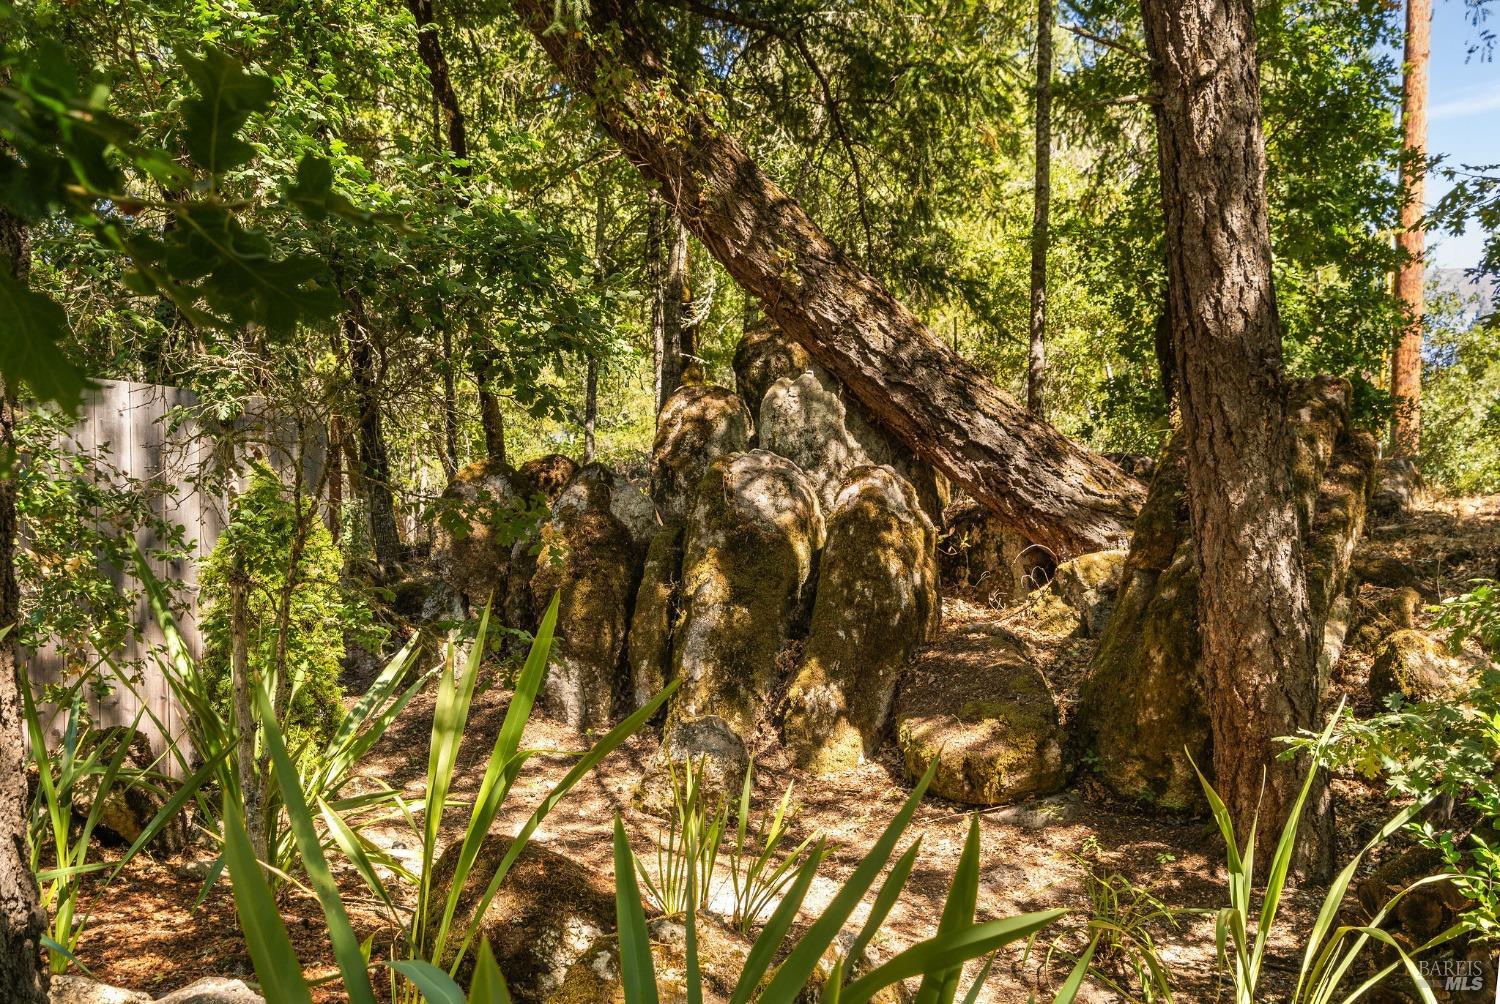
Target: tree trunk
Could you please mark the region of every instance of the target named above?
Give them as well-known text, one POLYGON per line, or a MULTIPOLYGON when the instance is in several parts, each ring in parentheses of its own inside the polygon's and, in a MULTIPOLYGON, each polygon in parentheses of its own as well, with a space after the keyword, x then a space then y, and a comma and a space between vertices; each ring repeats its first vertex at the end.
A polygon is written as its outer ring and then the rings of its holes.
POLYGON ((333 543, 337 545, 341 537, 343 510, 342 418, 338 415, 332 415, 328 425, 327 444, 328 482, 326 492, 326 524, 333 543))
POLYGON ((679 215, 669 209, 666 216, 667 253, 661 288, 662 320, 658 410, 682 383, 686 363, 685 356, 690 355, 694 347, 688 328, 687 319, 691 298, 688 258, 688 231, 679 215))
MULTIPOLYGON (((1286 421, 1280 329, 1272 278, 1253 15, 1251 0, 1143 0, 1146 34, 1163 103, 1158 137, 1177 380, 1188 466, 1187 490, 1196 547, 1202 662, 1208 698, 1216 783, 1243 834, 1259 810, 1258 844, 1267 862, 1300 784, 1303 765, 1278 762, 1279 738, 1316 725, 1318 702, 1312 626, 1292 476, 1294 443, 1286 421)), ((1301 831, 1299 870, 1313 876, 1327 869, 1331 830, 1321 786, 1301 831)))
POLYGON ((390 574, 400 561, 400 542, 395 515, 388 451, 384 435, 380 407, 376 353, 362 297, 356 289, 345 289, 344 294, 346 308, 343 318, 343 328, 348 349, 357 407, 357 440, 359 464, 359 484, 363 489, 372 546, 377 564, 383 573, 390 574))
POLYGON ((1401 255, 1395 281, 1395 293, 1404 309, 1407 318, 1393 353, 1391 386, 1393 399, 1392 455, 1415 456, 1420 448, 1422 347, 1425 277, 1423 216, 1426 157, 1428 76, 1432 11, 1431 0, 1408 0, 1402 99, 1403 157, 1401 168, 1402 204, 1397 242, 1401 255))
POLYGON ((1049 227, 1050 196, 1052 37, 1056 14, 1055 0, 1038 0, 1037 6, 1034 202, 1033 224, 1031 238, 1030 333, 1027 384, 1027 411, 1040 418, 1045 418, 1045 405, 1047 256, 1050 242, 1049 227))
POLYGON ((230 658, 233 716, 240 737, 236 749, 236 766, 247 829, 253 851, 259 860, 268 861, 262 791, 255 753, 257 729, 253 708, 253 696, 248 657, 249 616, 248 609, 249 577, 238 554, 234 559, 230 584, 230 658))
POLYGON ((451 483, 458 469, 458 415, 452 337, 449 327, 444 323, 442 333, 443 364, 442 369, 443 421, 443 433, 441 462, 445 477, 451 483))
MULTIPOLYGON (((0 638, 0 999, 25 1004, 46 1004, 50 982, 42 957, 41 940, 48 918, 40 904, 38 887, 30 868, 26 834, 28 798, 26 741, 23 726, 21 687, 26 685, 11 632, 0 638)), ((14 562, 18 529, 16 480, 13 471, 0 478, 0 630, 13 629, 19 617, 19 592, 14 562)), ((30 248, 25 226, 19 219, 0 208, 0 267, 7 268, 12 277, 23 283, 29 279, 30 248)), ((7 464, 16 463, 14 428, 17 416, 15 392, 0 379, 0 460, 7 464)))
POLYGON ((555 6, 545 0, 517 0, 516 10, 565 76, 591 99, 602 124, 645 175, 657 182, 688 228, 744 288, 761 300, 768 315, 864 404, 882 426, 1030 538, 1064 556, 1121 545, 1143 497, 1143 486, 1108 462, 1073 443, 1017 405, 972 366, 930 334, 923 323, 825 238, 796 202, 777 187, 739 145, 691 102, 662 87, 666 70, 637 21, 639 6, 616 0, 598 0, 590 5, 591 32, 550 31, 555 6), (588 39, 614 37, 613 22, 620 34, 607 53, 588 39))
MULTIPOLYGON (((596 180, 596 196, 593 259, 593 280, 596 291, 603 299, 606 283, 606 240, 609 204, 603 175, 596 180)), ((585 389, 583 462, 588 463, 594 459, 596 448, 595 434, 598 408, 598 360, 591 354, 587 361, 585 389)))

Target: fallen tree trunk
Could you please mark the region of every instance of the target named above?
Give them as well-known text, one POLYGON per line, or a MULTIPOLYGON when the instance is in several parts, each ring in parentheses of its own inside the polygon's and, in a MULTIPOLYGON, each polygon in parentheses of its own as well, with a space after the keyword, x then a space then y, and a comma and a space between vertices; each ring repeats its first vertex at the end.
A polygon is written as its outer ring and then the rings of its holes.
POLYGON ((898 439, 1028 536, 1063 557, 1121 545, 1145 496, 1140 483, 1030 414, 939 340, 876 280, 854 264, 689 96, 677 92, 638 18, 638 5, 616 0, 594 0, 585 24, 554 25, 555 5, 549 0, 517 0, 514 7, 568 81, 592 100, 601 123, 643 173, 658 184, 685 224, 743 287, 761 300, 766 313, 831 373, 898 439))

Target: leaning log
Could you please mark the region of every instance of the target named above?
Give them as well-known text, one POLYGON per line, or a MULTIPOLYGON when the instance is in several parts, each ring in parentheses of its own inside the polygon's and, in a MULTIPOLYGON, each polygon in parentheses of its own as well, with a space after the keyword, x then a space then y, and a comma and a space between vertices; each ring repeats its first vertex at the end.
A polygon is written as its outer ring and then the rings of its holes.
POLYGON ((600 122, 648 179, 656 183, 688 227, 743 288, 759 298, 767 315, 799 342, 895 436, 1027 536, 1063 557, 1122 545, 1145 494, 1142 484, 1033 416, 929 332, 923 323, 828 239, 799 205, 768 177, 735 139, 723 132, 694 96, 675 88, 648 30, 649 7, 620 0, 594 0, 583 23, 555 24, 552 0, 517 0, 516 10, 567 81, 591 100, 600 122))

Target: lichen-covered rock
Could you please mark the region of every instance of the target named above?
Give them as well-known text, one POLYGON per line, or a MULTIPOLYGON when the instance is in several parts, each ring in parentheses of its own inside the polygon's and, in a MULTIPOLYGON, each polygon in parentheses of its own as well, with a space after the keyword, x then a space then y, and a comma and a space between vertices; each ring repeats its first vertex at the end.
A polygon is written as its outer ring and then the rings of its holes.
MULTIPOLYGON (((951 492, 946 478, 912 453, 910 449, 883 430, 859 401, 849 394, 835 378, 815 362, 802 347, 772 325, 762 325, 747 332, 737 347, 734 359, 737 386, 740 396, 758 417, 771 386, 783 379, 795 381, 805 374, 822 390, 837 397, 842 404, 844 433, 857 445, 861 455, 850 464, 888 465, 913 483, 923 507, 935 525, 942 526, 944 509, 950 502, 951 492)), ((781 452, 769 444, 758 429, 755 445, 781 452)))
POLYGON ((760 450, 716 459, 703 477, 685 527, 680 619, 673 646, 673 675, 682 682, 671 701, 668 732, 683 722, 714 715, 741 739, 749 739, 779 680, 779 656, 804 605, 814 558, 823 541, 823 517, 812 483, 794 463, 780 456, 760 450))
POLYGON ((1035 545, 1005 520, 968 496, 949 504, 943 514, 944 531, 939 544, 939 557, 943 587, 995 606, 1005 606, 1023 598, 1027 593, 1050 580, 1057 562, 1048 549, 1035 545))
POLYGON ((1404 518, 1408 509, 1426 495, 1426 486, 1420 470, 1413 459, 1406 457, 1391 457, 1381 460, 1377 474, 1377 485, 1371 500, 1371 511, 1373 517, 1383 522, 1398 522, 1404 518))
MULTIPOLYGON (((1076 720, 1083 747, 1091 753, 1099 776, 1115 793, 1169 809, 1193 809, 1201 804, 1201 790, 1186 754, 1206 768, 1209 763, 1209 727, 1198 668, 1197 592, 1195 562, 1186 509, 1186 462, 1179 435, 1173 437, 1154 477, 1124 564, 1123 580, 1082 695, 1076 720)), ((1362 533, 1374 462, 1373 443, 1349 423, 1349 384, 1329 377, 1300 382, 1289 394, 1289 418, 1297 445, 1292 478, 1298 489, 1297 507, 1302 526, 1312 620, 1325 648, 1320 667, 1325 673, 1338 656, 1348 615, 1345 604, 1355 543, 1362 533)))
POLYGON ((697 487, 709 465, 718 457, 747 450, 753 429, 753 418, 738 396, 722 387, 694 384, 682 386, 668 398, 659 416, 650 467, 651 494, 665 521, 683 518, 692 504, 697 487))
POLYGON ((265 999, 241 980, 231 978, 207 977, 156 999, 159 1004, 265 1004, 265 999))
POLYGON ((1464 672, 1436 641, 1420 631, 1411 629, 1400 629, 1387 636, 1376 653, 1369 677, 1369 694, 1376 702, 1383 704, 1388 697, 1399 695, 1406 703, 1430 700, 1457 692, 1463 684, 1464 672))
POLYGON ((537 490, 514 470, 487 459, 462 467, 434 506, 435 520, 431 563, 436 574, 475 608, 494 598, 497 605, 503 600, 512 545, 537 490))
POLYGON ((1127 554, 1126 550, 1107 550, 1083 555, 1059 564, 1047 585, 1031 594, 1026 605, 1027 625, 1043 633, 1067 637, 1076 636, 1095 638, 1102 634, 1113 606, 1124 572, 1127 554))
POLYGON ((874 751, 885 731, 899 675, 918 646, 934 634, 940 619, 936 561, 936 533, 909 482, 888 467, 860 467, 851 471, 827 518, 827 538, 819 568, 819 580, 804 656, 787 695, 783 738, 800 765, 825 774, 851 768, 874 751))
MULTIPOLYGON (((545 1001, 562 987, 571 969, 599 939, 615 930, 614 892, 610 880, 533 840, 522 850, 478 924, 478 939, 487 939, 516 1001, 545 1001)), ((484 841, 459 896, 452 926, 460 931, 472 924, 483 892, 511 846, 511 840, 496 836, 484 841)), ((452 843, 434 865, 433 887, 442 903, 453 885, 461 842, 452 843)), ((466 985, 472 973, 473 953, 471 949, 459 971, 459 981, 466 985)), ((443 965, 450 965, 458 944, 451 944, 443 965)))
POLYGON ((909 775, 920 779, 934 762, 939 765, 931 787, 932 793, 967 804, 986 805, 1005 804, 1059 790, 1068 782, 1069 766, 1056 701, 1044 677, 1026 655, 1019 641, 996 625, 979 623, 966 626, 930 647, 903 682, 895 716, 896 739, 909 775))
MULTIPOLYGON (((128 772, 140 772, 134 776, 119 776, 104 795, 94 832, 95 840, 132 846, 176 792, 179 782, 157 773, 160 764, 146 735, 125 726, 113 726, 90 731, 83 742, 81 755, 99 754, 101 764, 109 762, 123 742, 130 744, 121 765, 128 772)), ((157 834, 142 849, 151 857, 165 857, 181 852, 190 842, 189 810, 185 807, 171 817, 157 834)), ((91 813, 99 775, 90 775, 82 780, 73 794, 75 818, 82 819, 91 813)))
POLYGON ((752 412, 758 414, 766 393, 773 384, 782 378, 793 378, 805 372, 814 371, 821 379, 827 375, 811 359, 805 349, 773 325, 762 324, 746 331, 737 346, 733 358, 737 392, 752 412))
POLYGON ((1412 587, 1390 588, 1366 584, 1360 587, 1355 608, 1350 645, 1356 651, 1373 655, 1388 636, 1399 630, 1416 628, 1417 615, 1424 602, 1422 595, 1412 587))
POLYGON ((679 590, 681 579, 683 526, 678 522, 672 522, 660 528, 651 540, 647 550, 640 583, 636 594, 627 642, 627 658, 630 672, 629 703, 632 708, 641 707, 669 682, 672 641, 679 604, 679 590))
POLYGON ((539 699, 543 711, 579 730, 607 728, 613 714, 617 690, 622 690, 621 671, 630 605, 636 587, 641 557, 631 531, 616 517, 611 504, 617 476, 602 464, 589 464, 568 484, 540 529, 536 568, 529 586, 537 614, 558 592, 560 605, 552 657, 539 699))
POLYGON ((523 463, 517 469, 517 475, 544 496, 549 505, 555 502, 565 487, 579 471, 579 465, 566 455, 553 453, 534 458, 523 463))
POLYGON ((150 1004, 152 997, 147 994, 107 985, 80 975, 67 974, 52 976, 50 981, 49 1004, 150 1004))
POLYGON ((812 479, 820 501, 825 509, 832 509, 845 475, 854 467, 869 464, 869 458, 848 431, 844 403, 839 395, 825 388, 811 371, 792 377, 784 377, 771 385, 761 403, 757 425, 761 448, 793 461, 812 479))

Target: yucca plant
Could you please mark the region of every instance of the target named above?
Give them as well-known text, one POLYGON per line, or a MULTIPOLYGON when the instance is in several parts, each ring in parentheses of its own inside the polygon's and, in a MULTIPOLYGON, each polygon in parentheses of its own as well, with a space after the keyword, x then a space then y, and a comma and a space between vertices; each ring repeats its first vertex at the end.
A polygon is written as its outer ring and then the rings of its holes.
POLYGON ((798 863, 814 842, 814 836, 808 836, 789 853, 782 854, 781 846, 793 815, 791 804, 793 785, 789 783, 769 821, 764 819, 752 829, 750 825, 754 767, 752 760, 746 770, 739 799, 735 830, 728 858, 733 907, 732 924, 743 933, 748 933, 795 878, 798 863))
MULTIPOLYGON (((977 816, 973 821, 935 934, 868 972, 859 972, 866 950, 905 888, 921 845, 916 839, 893 865, 876 892, 868 916, 849 945, 827 968, 824 959, 848 920, 887 865, 931 781, 934 772, 930 769, 845 883, 799 938, 789 944, 791 929, 828 850, 821 839, 811 849, 751 947, 730 998, 730 1004, 791 1004, 810 988, 821 988, 821 999, 832 1004, 864 1004, 880 990, 919 977, 918 1004, 950 1004, 956 1000, 963 964, 1032 937, 1066 912, 1052 909, 978 924, 973 921, 979 886, 979 830, 977 816)), ((617 923, 622 984, 626 1004, 658 1004, 657 980, 633 853, 618 815, 614 830, 617 923)), ((687 896, 685 956, 688 1002, 701 1003, 703 975, 698 954, 696 888, 687 896)), ((1057 996, 1057 1004, 1068 1004, 1076 995, 1089 961, 1086 956, 1057 996)), ((977 998, 977 981, 966 997, 966 1004, 977 998)))
MULTIPOLYGON (((1405 896, 1420 886, 1450 879, 1447 875, 1430 876, 1400 890, 1364 925, 1338 924, 1338 913, 1363 857, 1411 821, 1426 803, 1417 802, 1397 814, 1348 862, 1329 887, 1309 933, 1290 1004, 1352 1004, 1400 969, 1405 970, 1417 995, 1428 1004, 1436 1004, 1433 993, 1418 970, 1414 957, 1456 937, 1463 929, 1457 924, 1421 945, 1408 949, 1380 925, 1405 896), (1396 959, 1355 983, 1352 968, 1372 941, 1386 946, 1396 959)), ((1229 905, 1216 913, 1216 943, 1220 962, 1227 968, 1235 1004, 1257 1004, 1267 945, 1275 928, 1278 912, 1288 881, 1297 832, 1316 771, 1319 751, 1329 743, 1342 705, 1312 748, 1312 765, 1279 835, 1257 910, 1254 893, 1257 818, 1253 818, 1243 844, 1238 841, 1234 822, 1218 793, 1199 770, 1199 778, 1226 847, 1229 905)))
POLYGON ((690 891, 696 896, 694 907, 701 910, 708 900, 720 848, 728 821, 728 804, 721 792, 716 799, 706 795, 703 782, 704 760, 684 762, 680 774, 676 764, 669 760, 667 766, 673 802, 668 821, 658 841, 655 877, 642 867, 640 877, 656 907, 662 913, 673 915, 686 913, 690 891))

